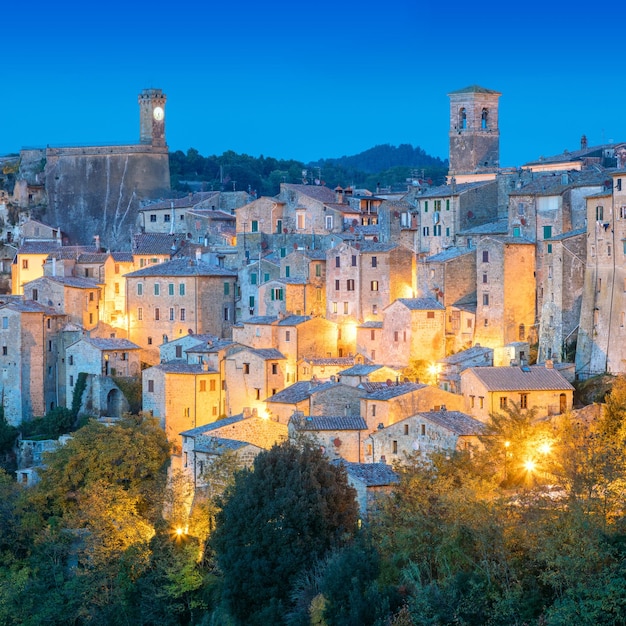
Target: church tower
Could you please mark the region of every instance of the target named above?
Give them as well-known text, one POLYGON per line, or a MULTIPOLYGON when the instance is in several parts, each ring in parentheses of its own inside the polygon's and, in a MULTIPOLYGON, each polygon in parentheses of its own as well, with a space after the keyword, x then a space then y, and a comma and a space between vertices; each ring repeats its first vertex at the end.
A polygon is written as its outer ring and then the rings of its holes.
POLYGON ((498 100, 502 93, 474 85, 460 90, 449 93, 450 103, 449 157, 449 177, 454 177, 458 183, 468 175, 495 174, 499 166, 498 100))
POLYGON ((144 89, 140 94, 138 99, 140 110, 140 144, 148 144, 157 147, 163 147, 166 145, 165 140, 165 108, 166 98, 161 89, 152 89, 144 89))

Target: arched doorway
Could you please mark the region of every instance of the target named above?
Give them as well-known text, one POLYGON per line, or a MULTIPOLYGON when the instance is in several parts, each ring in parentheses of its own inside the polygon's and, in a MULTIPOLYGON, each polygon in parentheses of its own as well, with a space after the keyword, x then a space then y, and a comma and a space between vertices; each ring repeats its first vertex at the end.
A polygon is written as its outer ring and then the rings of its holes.
POLYGON ((122 395, 118 389, 111 389, 107 395, 107 405, 106 409, 107 411, 106 415, 109 417, 121 417, 121 405, 122 395))

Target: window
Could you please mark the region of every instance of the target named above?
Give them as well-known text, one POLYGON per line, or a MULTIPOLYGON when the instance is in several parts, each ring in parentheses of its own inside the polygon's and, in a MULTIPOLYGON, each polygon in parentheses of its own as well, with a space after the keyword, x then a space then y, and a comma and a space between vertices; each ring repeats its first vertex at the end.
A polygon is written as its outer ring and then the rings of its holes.
POLYGON ((425 226, 427 227, 423 227, 423 236, 429 236, 429 227, 425 226))
POLYGON ((355 282, 354 279, 348 279, 346 283, 347 289, 347 291, 354 291, 355 286, 355 282))
MULTIPOLYGON (((8 316, 7 318, 6 316, 2 318, 2 328, 4 329, 8 329, 8 316)), ((625 291, 626 289, 626 282, 625 284, 625 291)))
POLYGON ((479 397, 479 408, 482 409, 484 408, 484 397, 480 396, 479 397))
POLYGON ((484 263, 488 263, 489 261, 489 253, 487 250, 483 250, 485 251, 482 251, 482 262, 484 263))
POLYGON ((38 299, 38 289, 33 289, 32 292, 32 300, 37 301, 38 299))
POLYGON ((375 339, 375 331, 373 328, 370 332, 370 338, 373 342, 375 339))
POLYGON ((210 380, 210 386, 209 384, 210 391, 215 391, 216 389, 216 383, 215 379, 211 379, 213 380, 210 380))
POLYGON ((276 233, 278 234, 282 233, 283 229, 282 223, 283 225, 282 219, 277 219, 276 222, 276 233))
POLYGON ((599 205, 600 206, 597 206, 595 210, 596 214, 596 221, 602 221, 603 219, 603 206, 599 205))
POLYGON ((285 340, 286 342, 290 342, 291 335, 289 330, 286 330, 285 333, 285 340))
POLYGON ((114 272, 115 274, 119 274, 120 272, 120 266, 119 264, 115 264, 114 267, 114 272))
POLYGON ((248 363, 243 363, 243 373, 245 374, 249 374, 250 372, 250 364, 248 363))
POLYGON ((349 314, 349 304, 348 302, 344 302, 344 314, 347 315, 349 314))
POLYGON ((428 211, 428 201, 425 201, 424 204, 424 212, 427 213, 428 211))
POLYGON ((394 342, 398 342, 399 340, 399 333, 398 331, 394 331, 394 342))
POLYGON ((143 283, 139 282, 141 283, 137 283, 137 294, 138 296, 142 296, 143 294, 143 283))
POLYGON ((552 226, 543 226, 543 237, 544 239, 548 239, 552 237, 552 226))
POLYGON ((483 293, 483 306, 488 306, 489 304, 489 294, 487 293, 483 293))
POLYGON ((340 258, 341 257, 337 256, 335 258, 335 267, 338 268, 340 267, 340 258))
POLYGON ((421 436, 425 436, 426 434, 426 428, 425 424, 421 424, 420 427, 420 432, 421 436))
POLYGON ((92 324, 93 322, 93 313, 89 313, 89 323, 92 324))
POLYGON ((474 408, 475 406, 475 396, 473 395, 471 395, 469 396, 470 400, 470 408, 474 408))
POLYGON ((528 407, 528 395, 527 393, 523 393, 521 394, 520 395, 520 408, 525 409, 529 408, 528 407))
POLYGON ((203 380, 199 381, 199 391, 202 392, 206 392, 206 380, 203 380))
POLYGON ((404 435, 409 435, 409 426, 410 425, 406 424, 404 426, 404 435))
POLYGON ((332 311, 335 315, 338 311, 338 303, 336 302, 332 302, 332 311))
POLYGON ((371 408, 371 414, 372 416, 376 416, 376 406, 374 403, 371 408))
POLYGON ((150 222, 152 223, 156 223, 157 219, 157 215, 155 214, 150 214, 150 222))
POLYGON ((325 226, 327 230, 331 230, 333 227, 333 216, 329 215, 326 215, 325 218, 325 226))
POLYGON ((168 295, 170 296, 174 296, 175 292, 174 289, 175 287, 173 283, 169 283, 168 286, 168 295))
POLYGON ((378 311, 378 306, 377 304, 373 304, 372 307, 372 314, 377 315, 378 311))
POLYGON ((482 278, 482 282, 483 284, 487 284, 488 282, 488 277, 487 273, 483 273, 482 278))
POLYGON ((440 200, 434 200, 434 211, 439 212, 441 211, 442 201, 440 200))
POLYGON ((290 266, 286 265, 288 266, 285 266, 285 277, 288 278, 290 277, 290 266))
POLYGON ((159 296, 160 294, 160 285, 159 283, 155 283, 154 286, 154 294, 155 296, 159 296))
POLYGON ((524 341, 525 339, 525 326, 523 323, 519 325, 518 333, 519 339, 519 341, 524 341))
POLYGON ((229 321, 230 319, 230 310, 228 307, 224 307, 223 312, 223 317, 224 321, 229 321))
POLYGON ((393 454, 397 454, 398 452, 398 447, 397 440, 393 440, 392 443, 392 450, 393 454))
POLYGON ((601 292, 602 284, 602 279, 600 278, 597 279, 596 290, 597 292, 601 292))
POLYGON ((357 256, 355 255, 351 255, 351 264, 353 267, 357 266, 357 256))
POLYGON ((142 321, 143 319, 143 309, 142 307, 138 307, 137 312, 137 319, 138 321, 142 321))
POLYGON ((148 392, 153 393, 154 391, 154 380, 148 380, 148 392))
POLYGON ((513 229, 513 236, 516 237, 520 237, 521 235, 521 230, 519 226, 515 226, 513 229))
POLYGON ((450 199, 446 199, 446 211, 449 211, 450 209, 450 199))
POLYGON ((272 375, 277 375, 278 373, 278 364, 276 363, 272 363, 271 366, 272 371, 272 375))
POLYGON ((427 319, 434 319, 435 317, 435 312, 433 311, 427 311, 427 316, 426 314, 427 319))
POLYGON ((271 290, 271 300, 283 301, 284 297, 284 293, 282 288, 276 288, 271 290))
POLYGON ((223 287, 223 292, 225 296, 228 296, 230 293, 230 285, 228 282, 224 282, 223 287))
POLYGON ((500 409, 506 409, 507 407, 507 397, 500 397, 499 404, 500 402, 500 409))
POLYGON ((258 232, 258 221, 256 220, 252 220, 251 225, 251 232, 254 233, 258 232))
POLYGON ((160 308, 158 307, 157 306, 154 310, 154 319, 155 321, 159 321, 160 319, 160 308))
POLYGON ((297 229, 300 230, 304 230, 306 227, 306 218, 305 213, 301 212, 300 212, 298 213, 297 214, 297 229))
POLYGON ((164 217, 164 222, 170 222, 171 220, 171 215, 169 214, 165 214, 164 217))
POLYGON ((89 292, 89 300, 90 302, 94 301, 94 294, 93 292, 89 292))
POLYGON ((71 374, 69 378, 70 380, 70 387, 74 386, 74 376, 72 375, 71 374))
POLYGON ((315 276, 317 277, 321 277, 322 272, 321 271, 321 264, 317 263, 319 264, 315 264, 315 276))
POLYGON ((255 388, 255 398, 256 400, 260 400, 260 388, 255 388))
POLYGON ((186 319, 186 310, 185 308, 181 308, 180 311, 180 319, 181 321, 185 321, 186 319))
POLYGON ((610 257, 611 255, 612 249, 611 251, 611 246, 609 243, 607 246, 607 256, 610 257))
POLYGON ((179 286, 179 294, 180 296, 184 296, 185 294, 185 285, 184 283, 180 283, 179 286))
POLYGON ((371 281, 371 291, 378 291, 379 289, 379 285, 378 281, 374 280, 375 281, 371 281))
POLYGON ((340 290, 340 281, 341 280, 337 279, 335 281, 335 289, 336 291, 340 290))
POLYGON ((115 282, 114 285, 114 292, 117 296, 120 292, 120 286, 118 282, 115 282))

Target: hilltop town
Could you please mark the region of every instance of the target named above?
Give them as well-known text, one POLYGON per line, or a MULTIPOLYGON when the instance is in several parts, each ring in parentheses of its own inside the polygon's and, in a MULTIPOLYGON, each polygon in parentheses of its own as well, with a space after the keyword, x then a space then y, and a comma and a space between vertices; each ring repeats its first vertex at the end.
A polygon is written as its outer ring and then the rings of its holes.
MULTIPOLYGON (((583 136, 578 149, 510 168, 499 167, 498 92, 473 85, 450 93, 449 172, 445 186, 411 178, 402 192, 283 183, 276 197, 254 197, 245 192, 195 192, 183 197, 163 193, 169 186, 165 132, 165 93, 155 88, 140 93, 140 142, 134 146, 29 150, 20 155, 13 193, 1 192, 0 213, 4 221, 3 268, 7 294, 1 297, 2 393, 5 418, 14 427, 74 402, 80 380, 80 412, 102 418, 118 418, 132 408, 123 380, 140 383, 141 409, 157 417, 173 446, 175 462, 198 484, 210 459, 234 447, 247 459, 276 442, 304 433, 321 440, 326 456, 356 465, 394 462, 410 451, 469 446, 481 433, 490 414, 513 404, 551 416, 573 409, 573 381, 606 372, 625 373, 626 274, 622 276, 626 234, 626 142, 590 147, 583 136), (11 221, 7 207, 19 207, 19 219, 11 221)), ((22 467, 24 482, 35 478, 29 467, 22 467)))

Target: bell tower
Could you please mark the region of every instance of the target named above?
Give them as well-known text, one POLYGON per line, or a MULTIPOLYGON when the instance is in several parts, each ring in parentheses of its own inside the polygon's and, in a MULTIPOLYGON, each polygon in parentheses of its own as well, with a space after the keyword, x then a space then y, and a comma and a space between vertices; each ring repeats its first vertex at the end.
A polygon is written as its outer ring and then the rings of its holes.
POLYGON ((149 88, 151 89, 144 89, 140 94, 138 99, 140 111, 140 144, 148 144, 157 147, 165 147, 165 112, 166 96, 160 89, 149 88))
POLYGON ((449 158, 449 177, 453 176, 458 180, 459 175, 495 173, 499 167, 499 145, 498 100, 502 93, 474 85, 460 90, 449 93, 450 103, 449 158))

